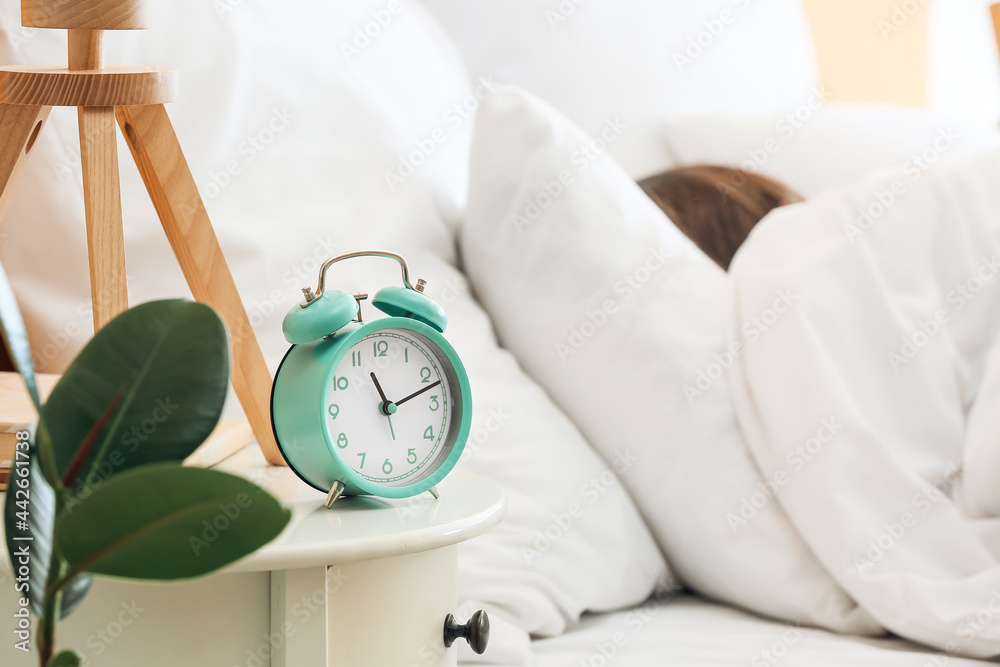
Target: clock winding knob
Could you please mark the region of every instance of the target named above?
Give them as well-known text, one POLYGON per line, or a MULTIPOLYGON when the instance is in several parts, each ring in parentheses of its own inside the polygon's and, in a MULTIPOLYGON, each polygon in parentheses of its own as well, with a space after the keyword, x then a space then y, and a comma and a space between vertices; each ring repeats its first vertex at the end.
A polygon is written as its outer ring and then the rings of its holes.
POLYGON ((459 638, 464 638, 476 654, 483 654, 487 647, 490 635, 490 625, 488 616, 485 611, 481 610, 473 614, 468 623, 460 626, 452 614, 447 615, 444 626, 444 645, 449 648, 459 638))

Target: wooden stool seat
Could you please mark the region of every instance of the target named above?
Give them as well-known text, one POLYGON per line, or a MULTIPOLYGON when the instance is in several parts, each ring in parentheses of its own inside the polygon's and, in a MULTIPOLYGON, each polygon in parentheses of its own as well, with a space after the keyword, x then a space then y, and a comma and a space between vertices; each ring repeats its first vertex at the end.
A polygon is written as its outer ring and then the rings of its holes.
POLYGON ((176 100, 178 89, 178 71, 172 68, 139 66, 110 66, 97 70, 73 70, 57 67, 42 66, 38 67, 0 67, 0 103, 35 106, 63 106, 108 107, 165 104, 176 100))
POLYGON ((25 27, 67 29, 124 30, 148 29, 148 0, 21 0, 22 14, 22 23, 25 27))

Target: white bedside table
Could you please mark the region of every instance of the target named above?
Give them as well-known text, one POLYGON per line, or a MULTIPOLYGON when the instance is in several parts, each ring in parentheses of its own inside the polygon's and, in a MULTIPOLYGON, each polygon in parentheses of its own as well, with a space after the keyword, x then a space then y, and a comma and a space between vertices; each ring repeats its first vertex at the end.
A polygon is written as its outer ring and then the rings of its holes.
MULTIPOLYGON (((250 478, 280 499, 294 514, 288 528, 273 543, 216 575, 198 581, 168 585, 98 579, 81 607, 58 626, 57 648, 72 648, 85 657, 83 666, 129 667, 173 664, 188 667, 447 667, 456 665, 457 646, 446 649, 443 637, 445 617, 456 609, 457 544, 486 532, 501 520, 506 505, 498 488, 488 480, 455 471, 439 487, 442 496, 437 501, 429 494, 401 501, 364 497, 342 499, 331 511, 323 507, 324 496, 301 483, 289 469, 266 467, 257 447, 252 445, 215 468, 250 478)), ((0 632, 0 665, 35 667, 38 657, 15 650, 10 629, 15 596, 5 551, 0 562, 0 632)))

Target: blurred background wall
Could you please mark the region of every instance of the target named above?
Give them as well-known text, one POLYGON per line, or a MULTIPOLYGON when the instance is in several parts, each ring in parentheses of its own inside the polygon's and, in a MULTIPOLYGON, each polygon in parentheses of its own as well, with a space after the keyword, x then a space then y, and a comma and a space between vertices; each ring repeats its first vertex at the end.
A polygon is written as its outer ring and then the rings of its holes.
POLYGON ((822 78, 837 102, 900 104, 1000 121, 1000 62, 990 14, 990 0, 802 0, 812 28, 822 78))

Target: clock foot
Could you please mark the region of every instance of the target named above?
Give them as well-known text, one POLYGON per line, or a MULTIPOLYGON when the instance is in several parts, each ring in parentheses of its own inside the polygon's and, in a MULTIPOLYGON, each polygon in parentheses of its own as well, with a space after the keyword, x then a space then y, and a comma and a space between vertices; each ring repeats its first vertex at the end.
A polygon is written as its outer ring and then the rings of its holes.
POLYGON ((429 489, 429 493, 436 499, 440 499, 440 493, 438 490, 436 486, 429 489))
POLYGON ((342 495, 345 489, 344 485, 339 481, 334 483, 330 490, 325 503, 326 508, 330 509, 342 495))

